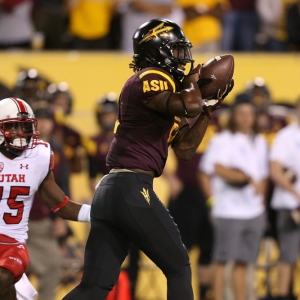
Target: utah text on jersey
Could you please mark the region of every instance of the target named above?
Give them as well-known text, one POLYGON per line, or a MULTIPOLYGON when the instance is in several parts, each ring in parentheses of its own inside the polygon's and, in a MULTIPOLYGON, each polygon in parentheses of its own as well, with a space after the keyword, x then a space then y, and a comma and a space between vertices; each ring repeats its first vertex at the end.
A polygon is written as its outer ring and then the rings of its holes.
POLYGON ((12 160, 0 153, 0 209, 0 232, 17 240, 20 242, 25 242, 27 238, 28 222, 29 215, 35 193, 36 193, 40 185, 48 174, 49 170, 53 168, 52 161, 52 152, 49 144, 45 143, 40 143, 34 149, 26 150, 20 155, 12 160))

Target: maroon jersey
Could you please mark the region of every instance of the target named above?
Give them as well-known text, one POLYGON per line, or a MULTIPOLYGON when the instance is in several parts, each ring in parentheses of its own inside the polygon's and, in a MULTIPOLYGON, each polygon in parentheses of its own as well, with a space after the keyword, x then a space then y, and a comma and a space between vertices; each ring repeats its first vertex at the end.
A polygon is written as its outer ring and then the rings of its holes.
POLYGON ((150 109, 147 105, 155 96, 164 91, 176 92, 178 87, 169 73, 159 68, 151 67, 142 70, 133 75, 126 83, 121 93, 118 119, 115 128, 115 136, 111 144, 106 160, 108 168, 137 168, 149 171, 153 171, 156 177, 160 176, 164 168, 168 152, 168 144, 174 137, 178 129, 178 121, 176 117, 158 112, 150 109))
POLYGON ((89 166, 89 176, 90 178, 94 178, 96 177, 98 173, 103 173, 101 174, 105 175, 109 173, 109 169, 106 165, 106 157, 111 143, 113 138, 111 134, 104 131, 99 134, 91 138, 91 140, 95 143, 96 147, 96 152, 92 154, 88 154, 89 166))

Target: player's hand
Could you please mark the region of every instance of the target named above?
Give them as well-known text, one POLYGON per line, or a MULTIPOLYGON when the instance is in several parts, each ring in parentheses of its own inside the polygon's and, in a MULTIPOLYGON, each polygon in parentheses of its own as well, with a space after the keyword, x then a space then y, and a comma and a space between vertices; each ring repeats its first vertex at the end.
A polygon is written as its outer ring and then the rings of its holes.
POLYGON ((196 66, 193 70, 192 69, 188 75, 190 75, 195 74, 195 73, 199 75, 200 73, 200 72, 202 65, 198 64, 197 67, 196 66))
POLYGON ((226 87, 223 93, 221 93, 220 89, 218 93, 220 92, 221 94, 217 96, 219 96, 224 100, 229 93, 230 93, 234 86, 234 79, 231 79, 230 83, 226 85, 226 87))
POLYGON ((213 79, 209 78, 199 78, 199 80, 197 82, 198 87, 201 88, 203 85, 211 83, 213 79))
POLYGON ((203 104, 203 106, 211 107, 212 110, 214 110, 218 109, 221 105, 221 104, 225 98, 230 92, 233 89, 234 85, 234 81, 235 80, 231 79, 230 83, 226 85, 225 90, 222 92, 220 88, 219 91, 218 91, 216 99, 205 100, 203 104))

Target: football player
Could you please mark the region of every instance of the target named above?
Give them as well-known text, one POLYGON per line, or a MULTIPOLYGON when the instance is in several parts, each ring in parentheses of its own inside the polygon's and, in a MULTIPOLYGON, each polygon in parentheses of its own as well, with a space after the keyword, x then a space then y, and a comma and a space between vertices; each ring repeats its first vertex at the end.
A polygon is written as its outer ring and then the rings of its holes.
POLYGON ((91 144, 92 146, 88 148, 89 175, 91 192, 92 190, 94 193, 96 182, 96 178, 99 173, 103 175, 108 174, 109 170, 106 165, 106 156, 108 152, 111 142, 114 136, 114 128, 115 122, 117 118, 118 112, 118 101, 117 94, 113 92, 108 92, 105 96, 101 97, 97 100, 95 112, 96 121, 99 129, 99 133, 91 137, 91 144))
MULTIPOLYGON (((163 272, 167 279, 167 300, 189 300, 194 299, 191 284, 191 272, 188 254, 181 240, 178 229, 168 211, 158 198, 153 189, 153 178, 161 175, 167 158, 168 145, 171 145, 176 155, 181 159, 191 159, 204 135, 214 106, 204 106, 199 87, 199 75, 200 65, 194 69, 192 55, 190 50, 192 46, 178 25, 166 19, 153 19, 140 26, 133 35, 134 57, 131 66, 135 72, 124 85, 120 98, 118 118, 115 127, 115 135, 110 147, 106 161, 110 171, 99 183, 93 200, 91 212, 91 228, 86 247, 83 277, 81 283, 64 298, 64 300, 82 300, 91 299, 104 300, 118 279, 121 265, 127 255, 129 246, 132 242, 147 255, 163 272), (198 117, 195 123, 190 127, 186 117, 198 117), (186 69, 189 64, 190 70, 186 69)), ((229 84, 224 93, 219 92, 218 102, 221 102, 234 85, 229 84)))
POLYGON ((28 265, 28 253, 26 247, 27 232, 29 215, 35 193, 38 191, 42 199, 50 206, 52 211, 56 213, 62 218, 77 221, 90 222, 90 206, 86 204, 82 205, 70 200, 57 185, 54 180, 52 170, 54 167, 54 158, 49 144, 43 141, 38 139, 38 125, 31 108, 26 102, 18 98, 7 98, 0 101, 0 299, 11 300, 16 300, 16 292, 14 284, 19 281, 26 270, 28 265))

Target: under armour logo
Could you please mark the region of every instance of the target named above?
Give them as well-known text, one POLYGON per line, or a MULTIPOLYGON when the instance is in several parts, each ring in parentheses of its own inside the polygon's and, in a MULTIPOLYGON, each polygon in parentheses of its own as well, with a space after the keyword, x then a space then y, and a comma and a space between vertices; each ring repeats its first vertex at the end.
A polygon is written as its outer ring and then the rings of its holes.
POLYGON ((26 165, 20 164, 20 169, 23 169, 23 167, 27 169, 28 169, 29 165, 27 163, 26 165))

